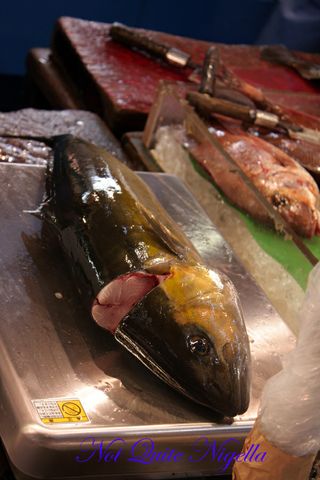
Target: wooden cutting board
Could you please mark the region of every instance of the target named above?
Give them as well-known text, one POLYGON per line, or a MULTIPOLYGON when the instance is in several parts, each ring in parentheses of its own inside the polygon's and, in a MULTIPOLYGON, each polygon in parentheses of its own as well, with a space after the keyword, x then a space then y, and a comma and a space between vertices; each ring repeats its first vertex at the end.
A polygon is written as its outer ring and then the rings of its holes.
MULTIPOLYGON (((148 112, 155 97, 159 81, 164 80, 178 82, 183 90, 193 85, 189 80, 190 70, 183 71, 166 66, 137 52, 132 51, 112 41, 108 33, 111 25, 67 17, 63 17, 56 22, 52 43, 52 56, 55 70, 61 78, 67 92, 73 91, 74 97, 84 103, 85 107, 97 113, 104 118, 110 127, 117 132, 138 130, 142 129, 148 112)), ((285 97, 288 91, 300 94, 314 96, 319 89, 302 78, 295 72, 284 67, 273 65, 260 59, 260 47, 240 45, 225 45, 219 44, 222 61, 241 78, 263 88, 281 93, 281 103, 291 105, 290 98, 285 97)), ((141 30, 155 40, 180 48, 191 54, 194 62, 202 62, 209 43, 162 33, 141 30)), ((40 78, 35 54, 28 69, 33 71, 33 77, 40 78)), ((49 78, 42 78, 38 83, 43 90, 52 91, 49 78)), ((315 113, 314 101, 310 101, 308 96, 307 107, 309 113, 315 113)), ((320 61, 320 56, 312 56, 314 61, 320 61)), ((298 103, 303 106, 304 98, 298 103)), ((309 58, 308 53, 301 56, 309 58)))

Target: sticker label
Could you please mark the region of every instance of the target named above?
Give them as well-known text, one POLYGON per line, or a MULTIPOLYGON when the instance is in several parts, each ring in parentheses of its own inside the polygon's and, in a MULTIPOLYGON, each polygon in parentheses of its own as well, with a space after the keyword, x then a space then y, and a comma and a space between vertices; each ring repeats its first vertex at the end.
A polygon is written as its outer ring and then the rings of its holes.
POLYGON ((37 411, 42 422, 46 424, 59 423, 89 422, 90 421, 79 399, 41 399, 37 400, 33 400, 32 402, 37 411))

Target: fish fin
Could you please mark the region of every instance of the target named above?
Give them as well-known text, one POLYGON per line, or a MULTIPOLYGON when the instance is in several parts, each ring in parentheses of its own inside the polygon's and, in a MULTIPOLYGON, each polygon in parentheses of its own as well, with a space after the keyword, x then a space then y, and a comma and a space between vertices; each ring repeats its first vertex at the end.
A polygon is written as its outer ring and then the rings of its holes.
POLYGON ((51 199, 52 198, 47 195, 45 195, 42 201, 38 207, 34 209, 27 209, 23 210, 23 214, 24 213, 30 214, 40 219, 43 219, 46 213, 45 211, 50 205, 51 199))
POLYGON ((36 218, 43 219, 43 213, 41 207, 41 206, 34 210, 23 210, 23 213, 26 213, 35 216, 36 218))
POLYGON ((181 260, 185 259, 189 250, 188 246, 183 244, 178 237, 171 232, 166 226, 158 221, 157 220, 154 215, 145 208, 142 209, 142 210, 145 217, 151 226, 153 230, 158 236, 165 245, 181 260))

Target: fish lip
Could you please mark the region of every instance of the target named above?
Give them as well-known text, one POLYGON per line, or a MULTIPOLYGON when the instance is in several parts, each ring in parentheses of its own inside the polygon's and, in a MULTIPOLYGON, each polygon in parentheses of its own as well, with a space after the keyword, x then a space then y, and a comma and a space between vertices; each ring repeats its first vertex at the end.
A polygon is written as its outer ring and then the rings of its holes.
POLYGON ((241 379, 241 375, 239 375, 237 379, 234 376, 229 379, 230 390, 231 394, 229 395, 225 393, 223 388, 222 388, 216 383, 211 386, 210 397, 216 398, 213 402, 207 397, 201 400, 201 396, 196 398, 192 397, 196 402, 210 408, 210 409, 229 417, 233 417, 245 413, 249 407, 250 399, 250 374, 248 377, 247 381, 241 379))
POLYGON ((230 416, 234 416, 242 414, 246 412, 249 406, 250 396, 250 391, 247 384, 244 388, 242 385, 242 384, 241 380, 237 381, 233 388, 232 402, 231 402, 234 406, 233 411, 231 408, 230 411, 230 416))
POLYGON ((250 394, 252 370, 251 369, 251 355, 249 341, 245 347, 244 351, 242 351, 236 362, 235 359, 233 363, 230 367, 230 388, 231 394, 230 404, 234 407, 235 415, 243 414, 247 411, 250 401, 250 394))

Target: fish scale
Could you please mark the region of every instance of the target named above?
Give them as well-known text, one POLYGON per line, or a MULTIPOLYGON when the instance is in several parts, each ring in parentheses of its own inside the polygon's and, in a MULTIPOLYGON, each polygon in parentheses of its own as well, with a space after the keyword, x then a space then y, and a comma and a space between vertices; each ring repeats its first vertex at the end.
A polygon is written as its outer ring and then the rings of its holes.
POLYGON ((250 385, 250 352, 248 338, 236 290, 226 275, 205 266, 197 252, 178 227, 162 208, 150 190, 138 176, 106 151, 82 140, 67 135, 53 138, 54 160, 47 200, 42 206, 42 216, 46 222, 55 226, 54 230, 68 259, 76 282, 96 322, 114 334, 116 339, 154 373, 171 386, 196 402, 206 406, 223 415, 232 416, 242 413, 248 408, 250 385), (133 282, 131 290, 124 285, 119 297, 115 300, 113 282, 126 282, 129 277, 133 282))

